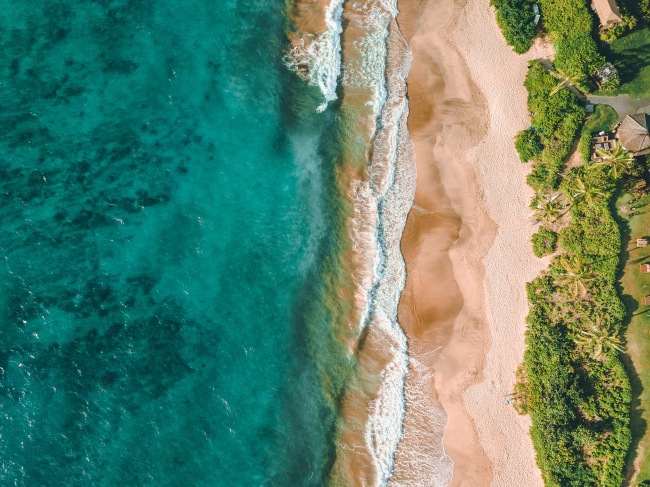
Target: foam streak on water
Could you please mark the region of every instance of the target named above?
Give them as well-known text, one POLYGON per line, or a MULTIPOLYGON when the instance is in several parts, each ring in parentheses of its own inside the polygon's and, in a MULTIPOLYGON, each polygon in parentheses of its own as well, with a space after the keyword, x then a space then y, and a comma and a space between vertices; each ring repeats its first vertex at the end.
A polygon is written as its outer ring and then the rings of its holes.
POLYGON ((389 487, 444 487, 450 484, 454 467, 452 460, 445 452, 443 442, 443 433, 448 421, 447 414, 439 402, 432 397, 431 390, 434 374, 432 367, 418 360, 437 353, 421 346, 415 348, 412 341, 409 345, 409 370, 406 382, 405 393, 408 409, 403 425, 403 434, 395 458, 394 470, 389 482, 389 487))
POLYGON ((343 10, 343 0, 331 0, 324 10, 324 30, 320 32, 313 32, 307 31, 299 32, 292 39, 292 46, 286 58, 286 62, 289 68, 294 70, 308 83, 319 88, 324 98, 323 102, 318 106, 317 111, 322 112, 327 108, 328 103, 337 99, 336 91, 341 68, 341 35, 342 31, 341 18, 343 10))
POLYGON ((415 177, 411 147, 406 127, 408 111, 404 82, 408 69, 409 56, 405 45, 394 23, 395 9, 386 10, 390 17, 387 28, 390 32, 386 39, 391 48, 383 50, 386 54, 386 83, 376 86, 373 103, 386 97, 381 110, 379 128, 373 146, 373 156, 370 167, 368 184, 374 189, 375 201, 366 201, 364 205, 377 204, 376 237, 379 245, 375 268, 375 278, 369 301, 369 318, 365 325, 373 329, 368 333, 377 333, 383 337, 391 358, 381 373, 382 381, 375 398, 369 404, 371 409, 366 431, 366 439, 379 472, 377 484, 382 485, 388 480, 392 466, 394 453, 401 434, 401 425, 404 413, 403 388, 407 365, 406 339, 397 321, 397 308, 399 297, 405 281, 405 268, 399 245, 407 214, 413 201, 415 177), (387 58, 390 51, 392 58, 387 58))
MULTIPOLYGON (((406 127, 408 109, 405 90, 405 79, 410 65, 410 53, 395 23, 397 8, 394 2, 369 1, 356 3, 356 9, 351 15, 364 30, 364 34, 352 41, 353 47, 358 50, 360 56, 351 56, 344 69, 344 89, 370 91, 368 103, 377 118, 367 176, 353 187, 355 243, 359 254, 369 256, 375 251, 372 263, 372 276, 370 289, 364 286, 358 291, 366 295, 366 307, 359 325, 366 335, 365 347, 360 352, 360 366, 346 401, 362 398, 361 404, 368 408, 364 434, 365 446, 368 450, 375 470, 370 485, 385 485, 390 475, 395 450, 399 441, 404 413, 404 379, 408 365, 406 338, 397 321, 397 306, 405 278, 405 268, 399 245, 407 214, 413 201, 415 176, 411 146, 406 127), (375 385, 377 375, 381 380, 375 385)), ((343 441, 341 450, 348 446, 343 441)))
MULTIPOLYGON (((333 485, 383 486, 388 482, 401 433, 404 414, 404 382, 408 366, 406 337, 397 321, 397 306, 405 281, 405 266, 400 250, 400 240, 415 191, 415 169, 412 149, 407 130, 408 104, 406 97, 406 78, 410 65, 410 53, 395 21, 398 12, 396 0, 361 0, 345 3, 340 17, 346 26, 341 36, 344 65, 341 71, 341 81, 344 98, 340 110, 345 129, 342 137, 344 169, 355 176, 340 179, 348 186, 341 191, 348 196, 352 213, 347 229, 352 245, 352 279, 356 286, 354 309, 345 328, 348 334, 340 339, 341 344, 355 360, 356 366, 342 400, 336 457, 330 480, 333 485)), ((332 60, 327 51, 321 60, 312 58, 320 52, 312 46, 325 36, 319 35, 317 41, 303 33, 298 42, 292 38, 292 65, 305 80, 313 85, 323 71, 321 66, 332 60)), ((330 26, 330 13, 330 8, 324 12, 326 25, 330 26)), ((319 85, 327 100, 327 92, 319 85)))

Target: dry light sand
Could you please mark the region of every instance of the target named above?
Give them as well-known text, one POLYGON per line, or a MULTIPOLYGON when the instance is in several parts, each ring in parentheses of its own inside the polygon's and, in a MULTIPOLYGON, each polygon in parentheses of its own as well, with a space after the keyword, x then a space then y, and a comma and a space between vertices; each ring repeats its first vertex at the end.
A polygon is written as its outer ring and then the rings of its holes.
POLYGON ((487 0, 399 0, 399 25, 413 52, 413 62, 408 81, 410 106, 409 129, 414 143, 418 175, 414 207, 408 219, 401 246, 407 266, 407 282, 400 302, 399 319, 409 338, 412 362, 420 368, 407 376, 407 407, 403 440, 398 449, 393 481, 397 485, 414 485, 407 460, 420 443, 434 440, 435 423, 426 430, 426 412, 411 400, 408 391, 422 385, 422 366, 431 371, 427 385, 432 403, 442 405, 449 418, 444 433, 444 451, 454 462, 453 486, 543 486, 528 433, 530 422, 504 403, 503 397, 512 391, 517 365, 523 360, 526 307, 525 285, 549 263, 533 257, 529 239, 535 230, 526 218, 532 193, 524 181, 530 168, 520 162, 512 144, 514 135, 529 124, 523 83, 529 59, 551 56, 550 46, 540 43, 524 56, 517 56, 504 42, 487 0))

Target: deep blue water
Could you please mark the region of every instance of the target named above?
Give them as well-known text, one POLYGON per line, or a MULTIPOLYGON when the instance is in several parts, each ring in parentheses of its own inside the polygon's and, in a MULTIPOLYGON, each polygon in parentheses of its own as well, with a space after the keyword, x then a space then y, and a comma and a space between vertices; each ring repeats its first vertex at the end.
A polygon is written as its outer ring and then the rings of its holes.
POLYGON ((28 0, 0 0, 0 330, 0 485, 203 486, 320 485, 327 466, 333 417, 322 401, 318 375, 306 349, 304 309, 312 309, 332 218, 327 203, 330 168, 321 146, 328 130, 327 114, 316 115, 313 94, 283 67, 281 60, 286 43, 282 0, 28 0))

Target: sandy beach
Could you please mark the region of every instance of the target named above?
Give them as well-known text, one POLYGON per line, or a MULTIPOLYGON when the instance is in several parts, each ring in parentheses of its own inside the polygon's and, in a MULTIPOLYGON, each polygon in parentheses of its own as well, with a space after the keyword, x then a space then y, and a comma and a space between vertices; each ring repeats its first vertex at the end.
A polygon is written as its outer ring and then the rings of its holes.
POLYGON ((400 302, 399 319, 409 338, 411 366, 407 380, 407 410, 404 425, 404 438, 397 450, 393 485, 411 485, 426 481, 428 485, 481 486, 542 486, 528 432, 529 420, 504 403, 503 397, 512 391, 516 369, 523 357, 526 308, 525 284, 548 264, 532 255, 530 238, 535 229, 526 218, 532 193, 524 181, 530 167, 520 163, 512 143, 514 135, 529 124, 523 83, 529 59, 550 56, 550 46, 538 43, 525 56, 518 56, 505 44, 487 1, 445 2, 400 0, 399 25, 414 55, 408 82, 410 107, 409 130, 415 147, 417 174, 416 198, 401 242, 407 268, 407 282, 400 302), (414 451, 425 451, 427 458, 418 458, 432 468, 414 474, 414 451), (440 445, 440 431, 444 423, 444 445, 440 445))

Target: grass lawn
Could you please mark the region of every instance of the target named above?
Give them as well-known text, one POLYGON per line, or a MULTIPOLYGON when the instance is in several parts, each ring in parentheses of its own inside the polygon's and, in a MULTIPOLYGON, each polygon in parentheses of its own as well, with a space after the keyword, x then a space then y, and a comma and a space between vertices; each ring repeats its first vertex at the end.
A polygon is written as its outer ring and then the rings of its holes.
POLYGON ((650 27, 643 26, 616 40, 607 48, 606 57, 615 64, 619 70, 621 78, 621 86, 613 92, 599 93, 603 95, 622 94, 626 93, 635 98, 641 98, 650 97, 650 27))
POLYGON ((609 131, 616 122, 618 118, 617 112, 610 105, 599 104, 595 106, 594 111, 584 123, 578 145, 578 150, 582 157, 590 157, 592 134, 602 131, 609 131))
POLYGON ((584 124, 583 131, 587 131, 590 133, 597 133, 601 131, 609 131, 618 119, 618 113, 609 105, 600 104, 595 106, 594 112, 584 124))
POLYGON ((628 202, 632 196, 628 193, 624 193, 617 200, 617 210, 623 205, 635 207, 640 214, 630 217, 626 214, 618 213, 617 218, 621 229, 622 243, 622 257, 624 264, 619 282, 622 298, 627 308, 627 328, 625 334, 628 352, 625 362, 632 381, 632 401, 631 424, 633 440, 631 450, 628 456, 627 479, 634 471, 635 464, 639 469, 639 474, 633 485, 650 479, 650 435, 647 428, 650 423, 650 306, 643 305, 643 297, 650 294, 650 274, 640 274, 640 264, 650 262, 650 246, 645 248, 636 248, 636 239, 643 236, 650 237, 650 195, 636 200, 630 205, 628 202))

